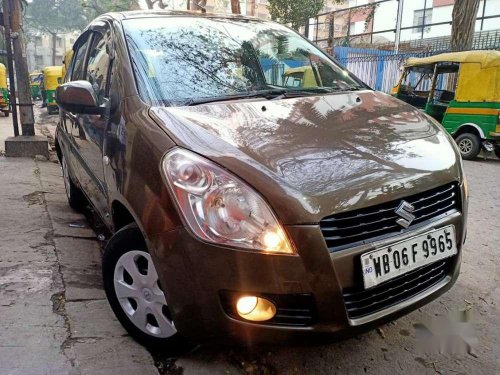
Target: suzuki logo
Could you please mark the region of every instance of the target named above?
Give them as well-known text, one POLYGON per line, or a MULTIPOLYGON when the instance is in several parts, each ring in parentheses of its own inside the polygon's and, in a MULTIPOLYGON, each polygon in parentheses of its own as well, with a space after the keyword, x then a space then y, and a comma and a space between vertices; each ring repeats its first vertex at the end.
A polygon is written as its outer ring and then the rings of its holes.
POLYGON ((400 225, 405 228, 408 228, 413 221, 416 217, 412 212, 415 210, 415 207, 409 203, 403 200, 395 211, 395 213, 401 217, 395 221, 400 225))

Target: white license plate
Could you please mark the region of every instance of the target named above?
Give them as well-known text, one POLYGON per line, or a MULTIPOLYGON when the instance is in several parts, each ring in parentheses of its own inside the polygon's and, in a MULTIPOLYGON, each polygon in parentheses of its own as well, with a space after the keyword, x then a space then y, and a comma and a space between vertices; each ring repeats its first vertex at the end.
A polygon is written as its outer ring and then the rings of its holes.
POLYGON ((361 256, 361 262, 365 289, 370 288, 391 279, 423 266, 434 262, 457 254, 457 250, 454 225, 451 225, 446 227, 431 231, 425 233, 391 245, 366 253, 361 256))

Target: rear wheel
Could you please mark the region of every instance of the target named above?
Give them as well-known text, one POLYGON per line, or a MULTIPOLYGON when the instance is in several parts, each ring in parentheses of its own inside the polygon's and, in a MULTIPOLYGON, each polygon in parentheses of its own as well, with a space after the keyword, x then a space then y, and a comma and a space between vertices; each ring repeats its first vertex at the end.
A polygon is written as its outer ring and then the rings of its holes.
POLYGON ((82 192, 74 183, 71 178, 69 171, 68 165, 66 159, 62 153, 61 158, 61 165, 63 174, 63 178, 68 202, 71 208, 78 211, 82 210, 85 206, 85 198, 82 192))
POLYGON ((500 158, 500 148, 496 148, 494 151, 495 155, 499 158, 500 158))
POLYGON ((466 160, 471 160, 477 157, 481 149, 481 142, 480 138, 476 135, 471 133, 463 133, 456 138, 456 142, 459 148, 462 158, 466 160))
POLYGON ((106 247, 103 259, 103 283, 108 300, 117 318, 132 337, 142 344, 149 347, 175 348, 183 343, 170 314, 165 294, 159 283, 157 272, 140 231, 135 224, 131 224, 118 231, 110 240, 106 247))

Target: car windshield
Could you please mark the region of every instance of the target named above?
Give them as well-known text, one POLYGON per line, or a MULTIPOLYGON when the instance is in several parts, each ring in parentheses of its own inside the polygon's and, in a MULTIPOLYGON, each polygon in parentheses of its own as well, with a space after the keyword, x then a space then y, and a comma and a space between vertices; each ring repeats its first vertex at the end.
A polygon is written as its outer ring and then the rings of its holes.
POLYGON ((143 100, 153 105, 182 105, 248 96, 270 94, 285 95, 289 92, 304 95, 315 93, 354 90, 364 87, 345 70, 338 66, 321 51, 299 35, 284 26, 274 23, 255 20, 221 18, 215 17, 203 18, 177 16, 161 18, 143 18, 124 20, 123 25, 139 92, 143 100))

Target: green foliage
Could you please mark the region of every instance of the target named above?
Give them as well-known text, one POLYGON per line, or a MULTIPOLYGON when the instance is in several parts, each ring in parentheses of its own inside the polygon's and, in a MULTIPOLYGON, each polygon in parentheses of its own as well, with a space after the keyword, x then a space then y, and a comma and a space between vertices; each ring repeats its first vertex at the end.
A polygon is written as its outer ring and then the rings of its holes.
POLYGON ((294 29, 298 29, 305 24, 306 20, 318 14, 322 9, 324 5, 324 0, 269 0, 269 11, 273 20, 276 20, 282 23, 290 23, 294 29))
POLYGON ((87 18, 85 17, 83 9, 79 0, 33 0, 26 8, 25 18, 27 27, 46 33, 52 34, 52 35, 84 28, 87 23, 87 18))
POLYGON ((80 0, 80 1, 85 13, 85 15, 89 22, 98 16, 105 13, 110 12, 118 12, 130 10, 135 10, 140 9, 139 2, 138 0, 80 0))

